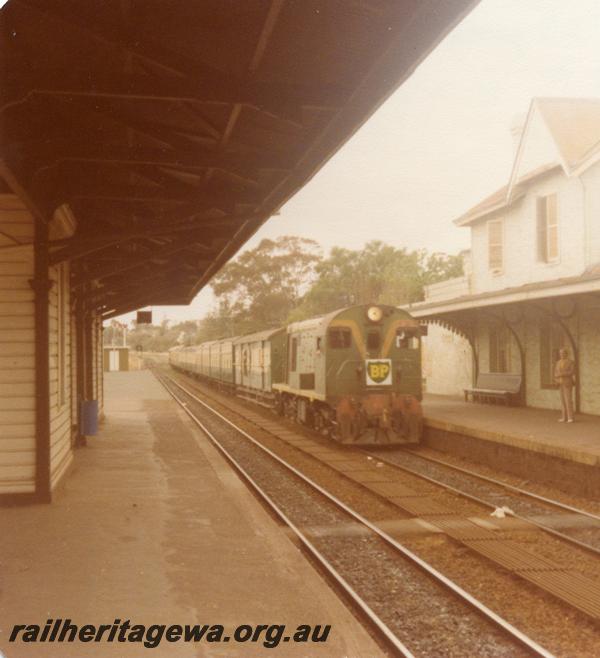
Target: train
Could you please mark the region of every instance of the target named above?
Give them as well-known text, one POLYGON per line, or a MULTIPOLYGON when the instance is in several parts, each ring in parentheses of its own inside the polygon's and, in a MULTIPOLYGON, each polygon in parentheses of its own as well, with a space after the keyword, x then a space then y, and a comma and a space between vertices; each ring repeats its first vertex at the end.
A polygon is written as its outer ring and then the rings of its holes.
POLYGON ((205 342, 194 346, 173 348, 169 355, 170 366, 174 369, 213 384, 238 396, 271 408, 280 415, 294 420, 338 442, 348 444, 394 444, 419 442, 422 432, 422 413, 421 338, 427 330, 405 310, 387 305, 369 304, 347 307, 318 317, 247 335, 205 342))

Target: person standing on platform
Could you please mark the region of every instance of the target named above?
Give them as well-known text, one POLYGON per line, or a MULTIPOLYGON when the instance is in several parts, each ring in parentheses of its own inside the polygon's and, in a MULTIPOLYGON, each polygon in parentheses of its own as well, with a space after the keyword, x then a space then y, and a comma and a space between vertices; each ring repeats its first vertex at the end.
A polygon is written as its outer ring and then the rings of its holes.
POLYGON ((574 384, 575 372, 575 364, 573 360, 569 358, 569 351, 564 348, 559 351, 560 358, 555 365, 554 374, 554 379, 559 386, 562 408, 562 416, 558 422, 564 422, 573 423, 573 400, 572 393, 574 384))

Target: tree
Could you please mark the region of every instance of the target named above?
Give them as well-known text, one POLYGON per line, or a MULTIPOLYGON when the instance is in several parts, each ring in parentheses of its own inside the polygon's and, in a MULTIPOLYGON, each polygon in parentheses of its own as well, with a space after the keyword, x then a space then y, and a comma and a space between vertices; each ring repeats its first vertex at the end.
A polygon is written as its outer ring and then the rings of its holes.
POLYGON ((206 318, 206 328, 225 330, 225 335, 241 334, 282 325, 292 310, 299 304, 303 294, 313 280, 315 266, 320 260, 320 250, 316 241, 294 236, 283 236, 275 240, 263 239, 256 248, 242 253, 239 257, 224 266, 210 284, 219 300, 219 308, 206 318))
POLYGON ((462 276, 464 263, 462 255, 450 255, 443 253, 435 252, 429 255, 424 249, 420 253, 420 266, 423 272, 423 285, 427 285, 448 279, 462 276))
POLYGON ((218 305, 217 309, 210 312, 201 319, 199 329, 196 335, 196 342, 199 343, 220 338, 237 336, 235 318, 233 317, 231 309, 227 300, 221 300, 218 305))
POLYGON ((408 304, 423 299, 423 286, 462 274, 462 259, 458 256, 450 256, 438 253, 430 254, 426 251, 408 251, 375 240, 366 244, 363 249, 354 251, 337 247, 332 249, 328 258, 316 265, 316 281, 305 296, 301 305, 290 314, 290 320, 297 320, 324 313, 353 304, 384 303, 394 305, 408 304))

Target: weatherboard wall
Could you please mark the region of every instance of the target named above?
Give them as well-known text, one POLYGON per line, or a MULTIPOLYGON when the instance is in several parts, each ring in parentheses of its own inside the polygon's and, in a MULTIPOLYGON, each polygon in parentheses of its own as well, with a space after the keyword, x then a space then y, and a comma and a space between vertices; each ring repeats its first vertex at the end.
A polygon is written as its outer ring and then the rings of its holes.
POLYGON ((34 269, 33 240, 33 222, 29 213, 17 202, 6 195, 0 201, 0 494, 34 493, 35 487, 35 351, 34 326, 34 293, 30 285, 34 269))
MULTIPOLYGON (((36 375, 35 310, 35 294, 31 285, 34 275, 34 219, 14 195, 0 195, 0 495, 36 494, 36 375)), ((48 293, 48 349, 50 456, 50 481, 52 490, 58 485, 73 460, 74 428, 77 422, 76 334, 72 303, 69 264, 65 263, 48 269, 51 286, 48 293)), ((94 317, 92 326, 93 391, 101 409, 103 403, 101 333, 101 320, 94 317)))

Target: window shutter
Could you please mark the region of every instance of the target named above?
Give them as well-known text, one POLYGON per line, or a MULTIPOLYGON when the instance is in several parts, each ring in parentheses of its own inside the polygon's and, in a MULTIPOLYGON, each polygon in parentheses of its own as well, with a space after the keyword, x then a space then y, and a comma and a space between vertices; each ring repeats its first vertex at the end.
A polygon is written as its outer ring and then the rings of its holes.
POLYGON ((503 265, 503 242, 502 244, 503 233, 502 220, 492 220, 488 222, 488 248, 489 270, 501 270, 503 265))
POLYGON ((547 228, 546 205, 546 197, 539 197, 537 200, 537 256, 540 261, 546 262, 548 258, 547 253, 547 228))
POLYGON ((558 228, 557 205, 557 199, 555 194, 546 197, 546 215, 547 237, 547 260, 552 261, 558 259, 558 228))

